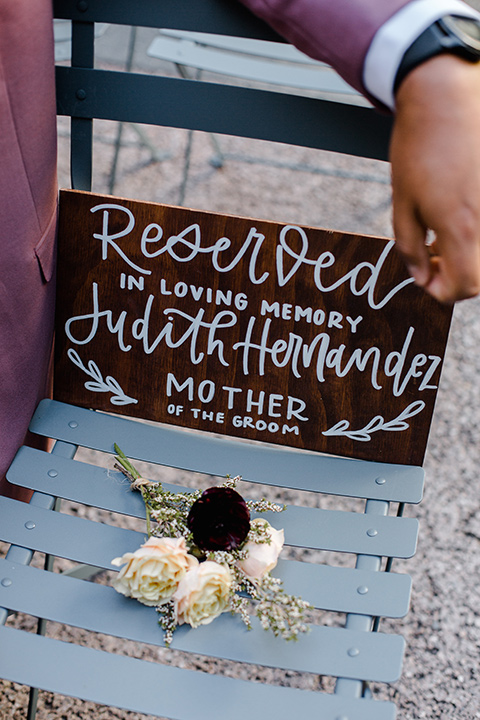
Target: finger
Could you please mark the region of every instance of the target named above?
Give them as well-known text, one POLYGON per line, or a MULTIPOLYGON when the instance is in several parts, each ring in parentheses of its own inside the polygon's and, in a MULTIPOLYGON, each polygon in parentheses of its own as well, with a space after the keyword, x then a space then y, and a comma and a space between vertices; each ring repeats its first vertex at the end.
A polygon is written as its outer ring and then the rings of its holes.
POLYGON ((394 215, 393 219, 395 239, 397 248, 406 263, 408 271, 415 281, 418 286, 425 287, 431 279, 432 270, 429 249, 426 244, 427 231, 421 222, 419 222, 414 213, 404 206, 394 206, 394 215))
POLYGON ((480 293, 480 243, 474 238, 463 235, 443 235, 439 234, 435 243, 435 250, 437 255, 431 262, 432 274, 424 288, 440 301, 446 303, 452 303, 456 301, 473 297, 480 293))

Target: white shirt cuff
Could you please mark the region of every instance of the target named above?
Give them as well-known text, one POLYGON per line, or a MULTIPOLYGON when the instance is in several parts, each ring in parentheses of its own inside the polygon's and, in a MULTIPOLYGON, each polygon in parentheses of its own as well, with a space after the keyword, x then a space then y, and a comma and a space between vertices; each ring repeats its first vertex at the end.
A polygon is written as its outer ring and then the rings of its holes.
POLYGON ((458 16, 480 18, 480 14, 460 0, 413 0, 390 18, 376 33, 370 46, 365 59, 363 71, 363 77, 364 85, 371 95, 394 111, 395 105, 395 100, 393 91, 396 74, 404 54, 417 37, 433 23, 445 15, 453 14, 458 16))

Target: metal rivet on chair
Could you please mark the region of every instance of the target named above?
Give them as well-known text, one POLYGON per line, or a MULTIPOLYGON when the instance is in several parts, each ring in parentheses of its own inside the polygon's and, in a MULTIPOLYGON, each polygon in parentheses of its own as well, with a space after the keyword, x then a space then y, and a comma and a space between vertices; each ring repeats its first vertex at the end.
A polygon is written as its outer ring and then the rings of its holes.
POLYGON ((368 593, 369 591, 368 587, 364 585, 363 586, 359 586, 357 589, 357 593, 361 595, 364 595, 368 593))
POLYGON ((35 522, 31 521, 27 521, 24 526, 26 529, 30 530, 35 528, 36 527, 35 522))
POLYGON ((79 100, 85 100, 87 95, 86 91, 83 89, 78 89, 76 92, 76 98, 79 100))
POLYGON ((386 479, 382 477, 377 477, 375 481, 377 485, 382 485, 386 483, 386 479))
POLYGON ((79 0, 78 4, 77 2, 77 7, 78 11, 83 12, 85 12, 88 8, 88 2, 85 0, 79 0))
POLYGON ((353 647, 349 649, 348 648, 347 654, 351 657, 356 657, 360 654, 360 650, 357 648, 353 647))
POLYGON ((70 428, 74 429, 78 427, 78 422, 73 420, 69 422, 68 425, 70 428))
POLYGON ((8 587, 12 585, 13 581, 9 578, 3 578, 1 581, 1 585, 4 587, 8 587))
POLYGON ((378 533, 377 529, 371 528, 367 530, 367 535, 370 537, 375 537, 378 533))
POLYGON ((47 473, 47 474, 50 478, 54 478, 58 476, 58 471, 57 471, 54 469, 50 469, 47 473))

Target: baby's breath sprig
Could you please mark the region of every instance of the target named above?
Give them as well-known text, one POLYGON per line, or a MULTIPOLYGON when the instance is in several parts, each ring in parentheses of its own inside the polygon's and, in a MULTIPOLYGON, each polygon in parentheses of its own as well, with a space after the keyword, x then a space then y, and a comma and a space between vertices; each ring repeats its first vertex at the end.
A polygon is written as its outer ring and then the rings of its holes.
POLYGON ((251 500, 247 500, 247 506, 250 511, 260 513, 266 512, 270 512, 279 513, 285 511, 287 505, 280 505, 276 503, 270 501, 264 498, 257 501, 251 500))
POLYGON ((249 609, 250 603, 248 598, 240 595, 236 593, 232 593, 230 600, 230 609, 233 614, 239 614, 241 618, 248 630, 252 630, 251 619, 249 609))
MULTIPOLYGON (((228 566, 234 580, 230 598, 231 613, 239 613, 248 630, 252 628, 249 611, 250 601, 246 594, 255 601, 255 613, 264 629, 270 629, 275 636, 280 636, 286 640, 297 640, 299 635, 308 631, 308 627, 305 621, 305 612, 313 607, 307 602, 296 596, 286 593, 281 580, 272 576, 268 573, 259 579, 255 579, 247 576, 238 565, 238 561, 244 559, 246 552, 240 549, 236 549, 230 552, 220 551, 209 554, 208 558, 220 564, 228 566)), ((264 538, 263 533, 265 526, 256 526, 249 532, 264 538)), ((266 539, 255 539, 259 543, 271 541, 267 533, 266 539)))
POLYGON ((208 552, 207 559, 229 567, 235 567, 237 561, 242 558, 245 554, 241 550, 235 549, 231 551, 218 551, 208 552))
MULTIPOLYGON (((246 502, 248 509, 252 512, 257 512, 259 513, 268 511, 277 513, 282 512, 286 509, 286 505, 280 505, 264 498, 259 499, 261 500, 247 500, 246 502)), ((227 487, 235 490, 238 483, 242 480, 242 476, 239 475, 232 478, 227 474, 226 479, 222 484, 221 487, 227 487)))
POLYGON ((157 526, 152 532, 155 536, 178 537, 184 536, 188 540, 191 534, 187 525, 187 518, 191 507, 194 503, 201 495, 201 491, 194 491, 190 493, 173 493, 162 488, 153 487, 147 488, 144 492, 144 499, 150 510, 150 515, 156 521, 157 526))
POLYGON ((250 529, 248 539, 258 544, 266 543, 267 544, 271 544, 272 541, 268 525, 264 523, 258 522, 256 523, 252 523, 250 529))
POLYGON ((286 640, 297 640, 300 633, 308 632, 308 627, 305 621, 305 612, 312 607, 309 603, 296 596, 286 593, 280 580, 267 574, 258 583, 250 580, 249 584, 253 586, 250 590, 250 594, 258 601, 255 608, 255 613, 265 631, 270 629, 275 636, 280 636, 286 640))
POLYGON ((232 478, 228 473, 225 480, 222 484, 221 487, 229 488, 235 490, 236 490, 237 484, 242 480, 242 476, 238 475, 232 478))
POLYGON ((164 632, 164 643, 168 648, 171 644, 174 633, 176 629, 175 608, 173 600, 156 607, 157 612, 159 615, 158 623, 164 632))

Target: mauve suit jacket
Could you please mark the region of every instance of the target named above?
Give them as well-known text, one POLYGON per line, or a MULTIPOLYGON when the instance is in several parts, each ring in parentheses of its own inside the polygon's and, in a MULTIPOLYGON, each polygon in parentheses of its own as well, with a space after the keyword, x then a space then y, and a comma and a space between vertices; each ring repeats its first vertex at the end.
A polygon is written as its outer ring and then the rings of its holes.
MULTIPOLYGON (((56 182, 56 131, 51 0, 0 0, 0 479, 23 440, 32 414, 38 402, 48 391, 48 370, 53 330, 54 294, 54 249, 57 193, 56 182)), ((408 0, 241 0, 305 52, 331 64, 355 87, 363 89, 361 75, 364 56, 371 40, 379 26, 408 0)))
POLYGON ((368 95, 363 83, 362 74, 364 59, 373 38, 378 29, 395 13, 411 0, 239 0, 273 27, 280 34, 305 53, 314 58, 332 65, 346 81, 361 92, 368 95))
POLYGON ((45 396, 53 329, 54 289, 54 250, 57 196, 56 177, 56 122, 51 0, 0 0, 0 478, 25 436, 30 418, 39 400, 45 396))

